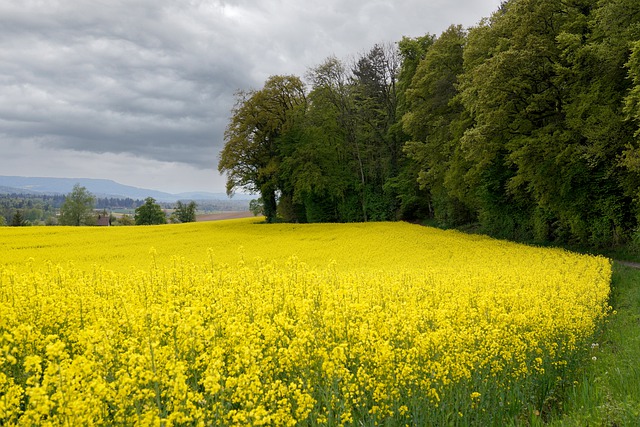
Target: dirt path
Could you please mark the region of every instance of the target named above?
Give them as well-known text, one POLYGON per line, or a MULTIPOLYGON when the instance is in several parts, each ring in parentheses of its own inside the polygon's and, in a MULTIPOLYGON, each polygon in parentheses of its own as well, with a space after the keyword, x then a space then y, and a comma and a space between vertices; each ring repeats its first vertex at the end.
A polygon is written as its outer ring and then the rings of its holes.
POLYGON ((627 266, 632 268, 639 269, 640 269, 640 263, 627 261, 622 261, 616 260, 619 264, 627 266))
POLYGON ((198 215, 196 219, 197 222, 208 221, 222 220, 231 219, 246 218, 255 216, 249 211, 239 211, 235 212, 226 212, 215 214, 198 215))

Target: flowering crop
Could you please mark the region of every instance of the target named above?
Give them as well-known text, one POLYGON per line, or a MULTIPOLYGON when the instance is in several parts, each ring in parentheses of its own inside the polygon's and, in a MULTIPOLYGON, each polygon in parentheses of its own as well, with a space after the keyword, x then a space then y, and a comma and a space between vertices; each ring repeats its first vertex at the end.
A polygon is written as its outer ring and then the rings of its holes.
POLYGON ((300 225, 266 225, 242 220, 152 227, 92 228, 2 228, 0 237, 0 424, 9 425, 406 425, 497 425, 543 406, 553 390, 569 380, 575 366, 582 362, 592 335, 606 314, 611 268, 607 259, 532 247, 400 223, 300 225))

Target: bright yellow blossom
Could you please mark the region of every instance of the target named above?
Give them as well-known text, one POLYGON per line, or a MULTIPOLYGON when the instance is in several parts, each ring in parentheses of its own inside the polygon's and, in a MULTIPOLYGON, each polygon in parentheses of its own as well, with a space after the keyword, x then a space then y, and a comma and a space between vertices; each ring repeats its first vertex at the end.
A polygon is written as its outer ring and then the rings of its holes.
POLYGON ((590 352, 593 334, 610 309, 607 304, 611 268, 609 260, 552 249, 537 248, 402 223, 340 224, 259 224, 249 220, 150 227, 74 228, 58 227, 0 228, 0 425, 265 425, 288 426, 315 424, 480 425, 496 416, 486 413, 505 407, 505 414, 517 412, 522 396, 540 396, 535 384, 569 381, 571 370, 590 352))

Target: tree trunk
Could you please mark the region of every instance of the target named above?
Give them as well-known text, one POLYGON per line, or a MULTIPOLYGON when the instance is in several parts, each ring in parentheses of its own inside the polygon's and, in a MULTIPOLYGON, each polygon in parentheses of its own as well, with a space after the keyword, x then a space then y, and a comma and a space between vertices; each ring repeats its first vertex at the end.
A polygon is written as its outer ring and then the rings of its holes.
POLYGON ((276 200, 275 191, 271 189, 262 191, 263 209, 266 220, 267 223, 271 223, 275 222, 276 218, 277 210, 277 205, 276 200))

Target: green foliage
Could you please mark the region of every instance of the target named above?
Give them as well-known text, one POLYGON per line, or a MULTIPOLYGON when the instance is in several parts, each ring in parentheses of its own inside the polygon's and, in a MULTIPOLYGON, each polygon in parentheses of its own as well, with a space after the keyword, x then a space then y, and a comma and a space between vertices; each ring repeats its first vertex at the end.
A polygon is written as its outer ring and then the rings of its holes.
MULTIPOLYGON (((628 70, 629 77, 632 81, 632 85, 625 99, 625 103, 624 110, 628 118, 636 124, 635 139, 627 143, 624 154, 623 163, 628 169, 637 174, 640 174, 640 80, 640 40, 632 44, 632 52, 626 66, 628 70)), ((640 198, 640 191, 636 190, 634 196, 640 198)))
POLYGON ((11 226, 25 226, 29 225, 29 223, 24 217, 21 211, 20 210, 16 210, 16 211, 12 218, 11 222, 11 226))
POLYGON ((166 216, 162 209, 160 205, 156 203, 154 198, 150 197, 145 199, 145 203, 139 207, 135 211, 135 225, 149 225, 166 224, 166 216))
MULTIPOLYGON (((283 162, 283 169, 292 197, 292 207, 300 206, 287 212, 296 212, 295 219, 315 222, 326 221, 353 221, 386 220, 395 218, 397 199, 394 193, 395 187, 386 185, 387 181, 397 175, 401 158, 401 145, 395 132, 397 103, 396 84, 399 67, 398 51, 390 46, 376 45, 368 52, 357 59, 348 73, 346 65, 333 57, 309 72, 308 78, 312 83, 312 90, 309 95, 310 103, 302 129, 298 129, 298 136, 283 162)), ((283 198, 284 203, 290 203, 287 198, 283 198)))
POLYGON ((473 216, 451 189, 451 174, 456 170, 453 163, 465 163, 458 151, 459 137, 457 126, 464 118, 464 112, 461 104, 456 101, 458 76, 463 72, 463 47, 466 41, 466 34, 461 26, 451 26, 435 40, 418 66, 406 94, 408 110, 402 118, 403 130, 412 138, 404 144, 405 154, 417 164, 418 170, 415 178, 422 189, 429 191, 431 200, 430 212, 440 225, 448 227, 469 222, 473 216))
POLYGON ((182 223, 191 222, 196 222, 196 213, 197 205, 193 200, 187 204, 185 204, 180 201, 177 201, 175 209, 174 214, 178 221, 182 223))
POLYGON ((602 14, 593 1, 564 2, 520 0, 509 2, 487 22, 471 30, 464 51, 464 72, 459 75, 459 99, 472 121, 459 141, 458 147, 468 167, 462 166, 463 174, 447 181, 449 191, 467 187, 461 199, 477 213, 485 230, 502 230, 506 237, 535 236, 598 246, 617 243, 636 222, 629 213, 634 209, 628 191, 638 182, 620 169, 618 161, 630 137, 629 128, 622 120, 621 107, 625 85, 620 52, 616 50, 611 29, 599 29, 602 14))
POLYGON ((20 210, 24 218, 33 223, 43 222, 46 224, 51 223, 56 221, 57 209, 62 205, 65 196, 59 195, 44 195, 22 194, 0 194, 0 216, 5 219, 5 223, 9 223, 17 210, 20 210))
POLYGON ((346 198, 354 197, 356 205, 356 215, 360 220, 366 216, 362 183, 366 180, 364 162, 356 134, 356 115, 353 104, 352 87, 345 65, 335 58, 328 58, 325 62, 310 71, 308 77, 313 87, 309 95, 310 107, 306 116, 304 131, 298 145, 292 150, 291 155, 284 163, 289 173, 295 202, 304 204, 306 219, 310 221, 349 221, 338 213, 346 198))
POLYGON ((396 123, 389 129, 397 143, 403 150, 398 161, 398 170, 397 175, 389 178, 385 184, 386 192, 395 196, 397 201, 395 214, 396 218, 415 221, 424 218, 433 217, 433 212, 430 192, 418 182, 421 166, 414 158, 408 155, 406 147, 407 141, 413 137, 403 129, 403 120, 412 107, 409 98, 410 87, 420 64, 424 59, 427 52, 436 39, 433 35, 428 34, 422 37, 412 38, 405 37, 397 44, 401 62, 396 83, 397 95, 396 123))
POLYGON ((128 226, 135 225, 135 220, 129 215, 125 214, 113 221, 112 225, 121 226, 128 226))
POLYGON ((262 198, 267 222, 274 222, 276 215, 276 193, 283 190, 280 175, 281 152, 280 141, 296 124, 296 119, 306 108, 305 88, 301 80, 294 76, 272 76, 266 81, 262 91, 239 92, 237 103, 225 133, 225 145, 220 155, 218 170, 227 175, 227 193, 232 194, 235 189, 245 189, 252 193, 259 192, 262 198))
POLYGON ((88 225, 95 225, 95 220, 93 210, 95 203, 95 197, 84 187, 76 183, 73 188, 72 192, 67 195, 60 209, 60 219, 59 221, 61 225, 75 226, 88 225))
POLYGON ((252 199, 249 204, 249 209, 253 214, 254 216, 263 215, 263 204, 261 199, 252 199))
POLYGON ((226 142, 218 169, 227 173, 229 192, 238 187, 261 194, 264 212, 270 223, 278 215, 283 221, 356 221, 430 218, 442 227, 469 226, 501 237, 605 247, 629 241, 640 220, 640 3, 630 0, 596 1, 512 0, 503 3, 493 15, 468 30, 452 25, 438 37, 403 38, 396 47, 376 45, 348 65, 332 56, 309 71, 310 93, 296 77, 271 77, 260 91, 242 93, 225 135, 226 142))

